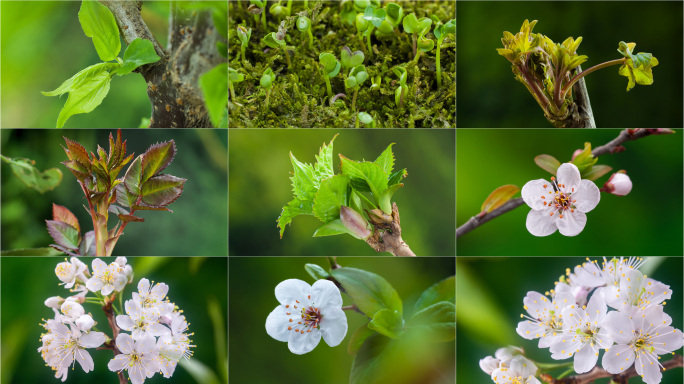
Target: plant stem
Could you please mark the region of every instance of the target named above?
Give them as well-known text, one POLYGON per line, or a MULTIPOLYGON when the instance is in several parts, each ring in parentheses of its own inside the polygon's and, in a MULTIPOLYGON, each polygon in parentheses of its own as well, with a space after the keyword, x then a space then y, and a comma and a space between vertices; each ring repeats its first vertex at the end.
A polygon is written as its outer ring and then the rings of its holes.
POLYGON ((309 47, 312 51, 313 49, 313 36, 311 30, 311 28, 310 28, 306 31, 308 31, 309 41, 309 47))
POLYGON ((291 15, 292 5, 292 0, 288 0, 287 4, 288 16, 291 15))
POLYGON ((266 7, 265 6, 262 10, 261 18, 263 27, 265 32, 267 30, 267 26, 265 16, 266 11, 266 7))
POLYGON ((355 128, 360 128, 359 123, 359 119, 360 121, 358 114, 356 116, 355 128))
POLYGON ((369 28, 367 32, 367 39, 368 51, 368 55, 369 57, 372 56, 372 52, 370 38, 372 30, 372 28, 369 28))
POLYGON ((288 68, 291 67, 291 63, 288 51, 285 47, 284 45, 282 48, 284 52, 285 56, 287 60, 288 66, 288 68))
POLYGON ((236 97, 235 95, 234 88, 232 82, 229 81, 228 84, 229 84, 229 88, 231 96, 231 100, 233 100, 234 101, 236 97))
POLYGON ((328 96, 331 100, 333 96, 332 93, 331 86, 328 75, 324 73, 322 75, 326 83, 326 87, 328 96))
POLYGON ((245 48, 247 48, 243 45, 241 45, 241 55, 243 63, 245 60, 246 62, 245 53, 245 48))
POLYGON ((417 54, 417 46, 416 35, 414 34, 412 34, 412 43, 414 58, 417 54))
POLYGON ((419 50, 416 54, 413 60, 413 61, 417 66, 418 60, 419 58, 422 52, 422 51, 419 50))
POLYGON ((623 58, 622 59, 618 59, 606 62, 596 65, 581 72, 574 76, 563 88, 561 92, 562 99, 566 94, 577 81, 588 74, 597 70, 607 67, 615 65, 622 64, 628 59, 623 58))
MULTIPOLYGON (((105 300, 105 304, 102 308, 105 313, 107 317, 109 326, 112 330, 112 341, 107 345, 106 343, 106 348, 112 350, 115 356, 121 354, 116 345, 116 339, 120 332, 120 328, 117 326, 114 314, 112 308, 112 303, 108 296, 105 300)), ((127 384, 128 381, 122 371, 118 372, 118 376, 120 384, 127 384)))
POLYGON ((436 73, 438 88, 441 88, 442 84, 441 77, 440 54, 441 43, 439 39, 437 43, 436 58, 436 73))
POLYGON ((360 87, 356 87, 355 90, 352 102, 352 112, 356 111, 355 110, 355 104, 359 88, 360 87))
POLYGON ((269 103, 269 98, 271 90, 271 88, 269 88, 268 90, 267 88, 266 96, 265 105, 266 109, 268 109, 269 103))

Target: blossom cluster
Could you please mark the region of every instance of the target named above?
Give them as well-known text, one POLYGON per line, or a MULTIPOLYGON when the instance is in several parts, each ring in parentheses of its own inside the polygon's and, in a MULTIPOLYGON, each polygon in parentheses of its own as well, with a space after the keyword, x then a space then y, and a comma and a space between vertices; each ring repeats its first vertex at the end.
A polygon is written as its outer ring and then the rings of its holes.
POLYGON ((94 330, 96 323, 90 314, 85 312, 83 303, 93 303, 103 306, 113 305, 117 297, 121 295, 127 285, 133 283, 133 270, 124 257, 120 257, 108 265, 98 258, 92 261, 92 274, 86 264, 73 256, 70 261, 60 262, 54 270, 62 285, 74 294, 66 298, 55 296, 47 299, 44 304, 54 310, 54 318, 46 321, 41 325, 48 331, 41 336, 42 345, 38 350, 45 361, 62 381, 66 380, 68 371, 77 361, 86 373, 94 369, 94 362, 87 349, 104 345, 115 352, 115 357, 107 363, 110 370, 116 372, 126 370, 132 384, 141 384, 159 372, 166 378, 171 377, 180 358, 192 356, 189 325, 181 311, 166 296, 170 287, 162 282, 151 286, 149 279, 142 278, 137 285, 138 291, 132 293, 132 299, 125 301, 125 315, 116 315, 113 332, 118 334, 114 340, 102 332, 94 330), (118 331, 127 331, 131 334, 123 333, 118 331))
MULTIPOLYGON (((579 374, 589 372, 598 364, 600 350, 605 350, 601 362, 602 368, 611 374, 619 374, 633 366, 646 384, 658 384, 662 378, 660 355, 671 353, 683 346, 682 331, 671 326, 672 318, 664 312, 664 306, 673 294, 669 286, 646 276, 639 269, 645 261, 639 258, 614 258, 609 261, 604 258, 602 265, 590 260, 570 270, 555 284, 555 288, 545 294, 529 291, 523 301, 527 315, 521 315, 525 320, 519 322, 516 331, 522 337, 528 340, 539 339, 538 348, 549 348, 553 360, 573 359, 574 370, 579 374)), ((538 370, 534 363, 524 357, 521 348, 501 348, 494 357, 488 356, 480 361, 480 367, 497 383, 539 383, 536 377, 538 370)))

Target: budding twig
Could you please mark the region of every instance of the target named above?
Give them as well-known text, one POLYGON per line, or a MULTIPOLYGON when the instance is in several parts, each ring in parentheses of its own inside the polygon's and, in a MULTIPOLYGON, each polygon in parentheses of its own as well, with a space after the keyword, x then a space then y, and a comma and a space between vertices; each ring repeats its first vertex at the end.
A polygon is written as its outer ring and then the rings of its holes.
MULTIPOLYGON (((664 128, 649 129, 642 128, 638 129, 625 129, 621 131, 617 137, 606 144, 592 149, 592 154, 595 158, 605 154, 612 154, 624 151, 626 149, 621 145, 628 141, 640 139, 652 135, 672 134, 676 131, 664 128)), ((486 213, 481 213, 472 217, 464 224, 456 229, 456 237, 458 238, 490 220, 514 209, 524 204, 523 198, 516 198, 508 201, 493 211, 486 213)))
MULTIPOLYGON (((121 354, 121 353, 116 346, 116 339, 120 332, 120 329, 116 323, 114 312, 112 306, 113 301, 116 295, 114 295, 105 298, 105 304, 102 308, 106 315, 108 320, 109 325, 112 330, 112 340, 104 345, 106 349, 111 349, 115 356, 121 354)), ((121 384, 127 384, 127 380, 123 372, 124 371, 118 371, 118 377, 121 384)))
MULTIPOLYGON (((635 364, 627 370, 619 374, 614 375, 597 366, 587 373, 571 376, 561 379, 555 379, 551 376, 547 374, 540 375, 540 379, 544 382, 550 384, 589 384, 600 378, 611 377, 611 380, 616 383, 628 383, 629 378, 633 377, 640 376, 636 371, 635 364)), ((662 363, 661 371, 678 367, 683 367, 684 365, 683 359, 681 355, 675 355, 672 359, 662 363)))

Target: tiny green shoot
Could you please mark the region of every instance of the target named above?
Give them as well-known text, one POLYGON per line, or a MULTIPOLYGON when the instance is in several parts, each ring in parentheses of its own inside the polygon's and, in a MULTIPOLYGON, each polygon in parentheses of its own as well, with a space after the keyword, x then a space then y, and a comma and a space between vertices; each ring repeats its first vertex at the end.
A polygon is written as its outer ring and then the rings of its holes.
POLYGON ((282 48, 282 49, 287 60, 288 67, 292 66, 291 65, 289 54, 286 48, 286 44, 284 40, 284 35, 282 39, 279 39, 277 34, 274 32, 270 32, 272 33, 266 35, 262 40, 266 45, 272 48, 282 48))
POLYGON ((372 116, 369 114, 365 112, 359 112, 357 116, 356 123, 356 128, 359 128, 359 121, 360 121, 365 124, 368 128, 375 128, 375 122, 372 116))
POLYGON ((264 30, 266 30, 267 26, 265 16, 265 8, 267 1, 265 0, 250 0, 251 5, 248 8, 248 12, 254 14, 255 21, 258 20, 258 15, 261 14, 261 19, 264 30))
POLYGON ((269 66, 264 72, 260 80, 261 87, 266 89, 266 93, 265 106, 268 110, 270 91, 271 93, 272 84, 276 77, 276 76, 269 66))
POLYGON ((400 85, 395 92, 395 101, 398 107, 402 108, 404 104, 404 100, 407 98, 408 87, 406 83, 407 79, 407 70, 403 67, 393 67, 393 72, 399 77, 400 85))
POLYGON ((436 74, 438 86, 440 89, 442 84, 441 77, 440 54, 441 44, 448 34, 455 35, 456 21, 453 19, 443 25, 440 25, 434 29, 434 34, 437 39, 436 64, 436 74))
POLYGON ((358 92, 362 83, 368 78, 368 74, 364 65, 358 65, 351 70, 347 79, 345 79, 345 87, 348 88, 354 89, 354 95, 352 101, 352 111, 355 112, 355 104, 358 92))
POLYGON ((248 46, 251 35, 252 29, 250 28, 246 28, 242 26, 238 26, 237 29, 237 34, 239 39, 241 43, 241 53, 242 61, 246 61, 245 55, 245 51, 248 46))
POLYGON ((311 29, 312 20, 305 16, 300 16, 298 19, 296 24, 299 31, 303 33, 308 33, 309 39, 309 47, 312 51, 313 49, 313 42, 314 38, 311 29))
POLYGON ((233 83, 238 83, 243 81, 245 76, 234 69, 228 67, 228 81, 231 98, 234 101, 236 97, 235 94, 234 90, 233 83))
POLYGON ((413 62, 417 62, 421 52, 426 52, 430 50, 434 47, 434 42, 431 40, 424 37, 430 30, 433 21, 429 18, 425 17, 418 19, 414 13, 412 13, 404 17, 402 24, 405 32, 413 35, 412 38, 414 58, 413 62))
POLYGON ((322 67, 321 73, 326 83, 327 92, 330 99, 333 97, 329 78, 335 77, 339 72, 341 68, 340 62, 336 59, 334 55, 329 53, 321 53, 319 56, 319 61, 322 67))

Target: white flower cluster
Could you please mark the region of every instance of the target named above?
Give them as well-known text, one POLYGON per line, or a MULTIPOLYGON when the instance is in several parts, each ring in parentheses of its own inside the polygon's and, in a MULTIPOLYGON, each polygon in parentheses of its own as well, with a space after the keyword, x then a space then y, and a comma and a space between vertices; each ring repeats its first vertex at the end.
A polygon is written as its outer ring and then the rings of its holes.
MULTIPOLYGON (((102 332, 90 331, 96 323, 90 314, 86 314, 82 303, 95 302, 103 297, 111 302, 115 297, 106 298, 114 292, 119 295, 133 279, 133 271, 125 257, 120 257, 108 265, 98 258, 92 261, 93 274, 89 273, 88 266, 73 256, 70 261, 60 262, 54 271, 66 288, 70 288, 75 294, 65 299, 57 296, 46 300, 45 305, 54 309, 55 317, 42 324, 47 331, 41 338, 43 345, 38 350, 45 361, 56 373, 56 377, 66 381, 68 370, 77 360, 85 372, 94 370, 94 362, 86 348, 97 348, 106 343, 114 350, 112 340, 102 332), (95 293, 96 297, 86 297, 89 292, 95 293)), ((116 372, 126 370, 133 384, 142 384, 146 378, 150 378, 159 372, 166 378, 171 377, 179 360, 192 356, 190 337, 193 333, 187 333, 188 324, 182 312, 166 298, 169 287, 163 283, 158 283, 151 287, 148 279, 142 278, 138 284, 138 292, 133 292, 132 299, 125 302, 125 315, 116 316, 116 324, 122 330, 132 332, 118 334, 115 341, 119 353, 107 364, 110 370, 116 372)))
MULTIPOLYGON (((647 384, 661 383, 662 375, 659 355, 671 353, 683 346, 682 331, 671 326, 672 318, 664 312, 663 307, 672 294, 669 286, 643 275, 638 269, 644 261, 638 258, 614 258, 608 262, 606 258, 600 267, 596 261, 588 261, 575 267, 573 274, 567 269, 566 276, 555 284, 555 289, 545 294, 529 291, 523 301, 528 315, 518 325, 516 332, 525 339, 539 339, 539 348, 549 348, 552 358, 558 360, 574 358, 574 370, 579 374, 588 372, 597 365, 600 350, 605 349, 601 363, 602 368, 612 374, 618 374, 628 369, 634 364, 637 372, 647 384)), ((496 358, 488 357, 480 361, 481 368, 490 375, 496 383, 540 383, 536 378, 537 367, 522 355, 522 350, 508 349, 497 350, 496 358)))

